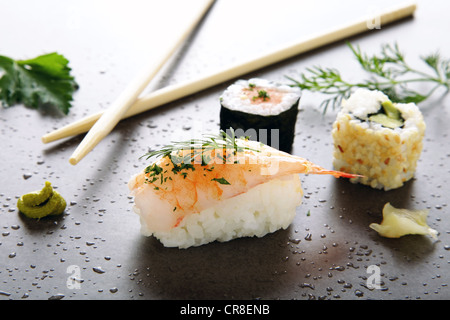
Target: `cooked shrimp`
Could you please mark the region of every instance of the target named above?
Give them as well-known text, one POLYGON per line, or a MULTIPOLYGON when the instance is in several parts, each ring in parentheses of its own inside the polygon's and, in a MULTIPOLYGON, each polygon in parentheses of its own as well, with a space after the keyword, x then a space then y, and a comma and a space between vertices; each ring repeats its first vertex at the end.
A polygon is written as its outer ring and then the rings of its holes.
POLYGON ((152 226, 153 231, 167 231, 178 225, 186 215, 200 212, 222 200, 230 198, 246 192, 257 185, 294 174, 328 174, 338 177, 352 178, 356 175, 325 169, 305 159, 275 149, 257 142, 237 138, 236 145, 241 150, 217 148, 208 150, 198 149, 179 150, 175 153, 160 158, 142 172, 133 177, 128 185, 134 196, 136 207, 147 211, 140 214, 145 223, 152 226), (186 163, 174 161, 177 159, 189 159, 186 163))

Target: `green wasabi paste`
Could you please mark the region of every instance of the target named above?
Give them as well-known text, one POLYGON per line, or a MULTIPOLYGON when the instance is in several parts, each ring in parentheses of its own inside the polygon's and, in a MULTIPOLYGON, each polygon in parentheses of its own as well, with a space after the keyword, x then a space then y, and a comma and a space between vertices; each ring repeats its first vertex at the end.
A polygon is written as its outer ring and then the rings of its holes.
POLYGON ((56 191, 52 187, 50 182, 46 181, 43 189, 39 191, 35 191, 27 194, 22 195, 17 202, 17 206, 20 212, 21 212, 26 216, 30 218, 42 218, 49 215, 58 215, 63 213, 66 207, 66 202, 64 198, 56 191))

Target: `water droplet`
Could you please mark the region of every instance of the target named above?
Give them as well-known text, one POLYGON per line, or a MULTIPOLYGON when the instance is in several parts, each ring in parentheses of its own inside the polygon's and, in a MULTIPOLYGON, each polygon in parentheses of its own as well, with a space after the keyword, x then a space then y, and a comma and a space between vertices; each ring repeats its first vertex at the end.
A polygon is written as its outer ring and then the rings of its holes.
POLYGON ((299 285, 301 288, 309 288, 313 290, 315 289, 315 286, 313 284, 309 283, 303 283, 299 285))
POLYGON ((333 268, 333 270, 342 271, 346 270, 345 269, 345 267, 343 266, 337 266, 333 268))
POLYGON ((93 271, 97 273, 100 273, 101 274, 106 272, 100 267, 93 267, 93 271))
POLYGON ((58 294, 54 295, 48 298, 48 300, 60 300, 64 298, 64 295, 62 294, 58 294))
POLYGON ((310 233, 308 233, 305 237, 304 239, 308 241, 311 241, 312 239, 312 234, 310 233))
POLYGON ((394 281, 398 280, 398 277, 397 276, 391 276, 388 278, 390 281, 394 281))
POLYGON ((114 287, 109 290, 111 293, 115 293, 118 292, 118 288, 116 287, 114 287))
POLYGON ((358 297, 363 297, 364 293, 360 290, 355 290, 355 295, 358 297))
POLYGON ((10 296, 11 294, 11 293, 3 291, 0 291, 0 295, 5 296, 10 296))

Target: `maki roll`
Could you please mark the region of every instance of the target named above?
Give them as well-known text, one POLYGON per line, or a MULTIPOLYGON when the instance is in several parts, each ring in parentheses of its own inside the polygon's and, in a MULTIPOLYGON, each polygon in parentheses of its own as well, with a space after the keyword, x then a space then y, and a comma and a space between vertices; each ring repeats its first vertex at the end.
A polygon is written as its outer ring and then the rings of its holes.
POLYGON ((413 177, 415 172, 417 163, 423 147, 423 139, 426 127, 421 112, 415 104, 392 103, 384 93, 375 90, 357 89, 343 104, 333 125, 332 135, 334 143, 333 164, 336 169, 347 172, 351 172, 364 176, 351 179, 352 182, 358 182, 379 189, 389 190, 398 188, 413 177))
POLYGON ((258 141, 285 152, 290 152, 293 144, 299 102, 301 95, 301 90, 297 87, 291 87, 287 85, 281 85, 264 79, 255 78, 248 80, 239 80, 227 88, 222 95, 220 99, 221 103, 220 118, 220 129, 226 131, 231 127, 235 130, 236 134, 249 137, 249 139, 258 141))

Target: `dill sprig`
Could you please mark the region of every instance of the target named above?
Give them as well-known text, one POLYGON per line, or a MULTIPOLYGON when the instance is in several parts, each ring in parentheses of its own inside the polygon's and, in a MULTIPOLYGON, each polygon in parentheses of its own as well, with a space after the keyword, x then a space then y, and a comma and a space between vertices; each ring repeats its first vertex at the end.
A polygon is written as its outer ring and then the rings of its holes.
POLYGON ((246 139, 246 137, 236 137, 234 129, 230 128, 228 133, 222 130, 220 130, 219 134, 206 134, 201 138, 182 141, 176 141, 164 146, 158 150, 151 151, 141 156, 141 158, 146 157, 147 160, 153 157, 164 157, 168 156, 172 158, 172 163, 177 156, 177 153, 183 151, 192 151, 183 158, 175 161, 181 163, 191 163, 195 158, 201 154, 202 157, 210 151, 217 149, 221 149, 230 151, 235 155, 238 153, 246 150, 259 151, 259 150, 243 146, 239 146, 237 142, 238 139, 246 139))
POLYGON ((438 52, 425 56, 419 57, 427 66, 431 68, 431 73, 421 71, 412 67, 406 62, 404 54, 400 50, 397 44, 392 45, 388 44, 382 45, 380 54, 371 56, 362 52, 359 46, 355 47, 349 43, 347 43, 353 54, 362 68, 372 76, 367 80, 360 82, 351 82, 344 80, 339 71, 333 68, 324 68, 317 66, 305 69, 310 73, 308 74, 302 73, 299 80, 288 77, 293 82, 292 86, 297 86, 304 90, 326 94, 332 96, 324 101, 320 105, 325 113, 330 104, 334 108, 340 105, 343 99, 348 98, 354 88, 364 88, 381 91, 387 95, 391 101, 401 103, 419 103, 429 98, 438 88, 443 87, 446 89, 445 94, 450 90, 450 60, 442 58, 438 52), (408 85, 413 83, 431 83, 433 87, 424 93, 411 89, 408 85))

